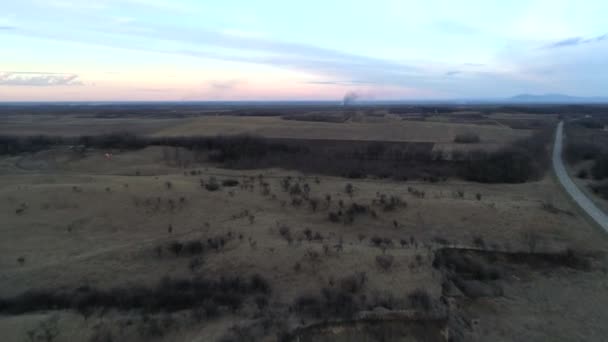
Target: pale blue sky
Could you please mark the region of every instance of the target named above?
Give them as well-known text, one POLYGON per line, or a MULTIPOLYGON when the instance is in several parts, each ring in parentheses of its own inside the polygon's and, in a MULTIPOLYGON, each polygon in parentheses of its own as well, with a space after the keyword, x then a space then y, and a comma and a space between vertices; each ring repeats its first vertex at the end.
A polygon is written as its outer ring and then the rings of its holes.
POLYGON ((505 97, 521 93, 563 93, 582 96, 606 96, 608 83, 608 1, 521 0, 509 1, 406 1, 386 0, 364 1, 254 1, 232 0, 210 1, 130 0, 0 0, 0 100, 266 100, 339 99, 344 92, 355 91, 370 99, 424 99, 505 97))

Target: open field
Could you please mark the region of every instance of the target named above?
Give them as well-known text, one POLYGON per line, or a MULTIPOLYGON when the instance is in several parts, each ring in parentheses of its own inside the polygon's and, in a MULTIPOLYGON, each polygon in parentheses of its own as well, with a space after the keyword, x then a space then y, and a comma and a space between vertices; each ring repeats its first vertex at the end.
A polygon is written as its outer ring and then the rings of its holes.
POLYGON ((181 119, 156 119, 152 118, 144 120, 137 118, 108 118, 82 117, 78 115, 6 115, 0 117, 0 134, 5 135, 20 135, 24 136, 35 135, 51 135, 72 136, 105 134, 120 131, 128 131, 137 134, 152 134, 166 127, 180 123, 181 119))
POLYGON ((389 119, 374 123, 360 123, 354 122, 336 123, 291 121, 273 117, 227 117, 211 116, 197 118, 183 124, 160 131, 154 134, 162 136, 212 135, 243 134, 253 134, 273 138, 320 139, 348 140, 397 141, 452 143, 456 134, 474 131, 479 134, 481 139, 489 144, 504 144, 527 136, 527 132, 493 127, 482 127, 471 125, 448 124, 431 122, 406 121, 389 119))
POLYGON ((202 116, 191 118, 176 119, 158 118, 102 118, 79 115, 21 115, 17 116, 0 116, 0 135, 15 134, 27 136, 39 134, 69 136, 92 135, 124 131, 140 135, 160 137, 173 136, 206 136, 247 134, 270 138, 378 141, 434 142, 439 146, 451 146, 456 135, 471 132, 476 132, 487 147, 499 147, 530 135, 530 130, 514 130, 507 127, 495 126, 483 126, 465 123, 455 124, 438 122, 406 121, 394 118, 387 118, 374 122, 348 122, 338 123, 285 120, 278 117, 202 116))
MULTIPOLYGON (((7 341, 49 340, 56 341, 291 341, 447 341, 492 341, 601 340, 608 332, 602 318, 608 315, 606 236, 590 226, 547 172, 537 180, 509 184, 469 182, 455 176, 434 182, 415 179, 404 181, 369 176, 355 179, 273 167, 233 167, 183 147, 150 146, 134 149, 90 147, 80 152, 61 145, 35 152, 0 156, 0 251, 0 330, 7 341), (177 153, 185 163, 166 157, 177 153)), ((346 146, 349 140, 380 140, 452 144, 456 134, 472 131, 481 137, 480 149, 494 143, 506 145, 533 133, 499 126, 399 121, 392 123, 316 123, 264 117, 213 117, 188 118, 160 128, 140 118, 139 134, 156 136, 252 133, 274 138, 336 139, 346 146)), ((39 124, 34 120, 27 134, 39 124)))

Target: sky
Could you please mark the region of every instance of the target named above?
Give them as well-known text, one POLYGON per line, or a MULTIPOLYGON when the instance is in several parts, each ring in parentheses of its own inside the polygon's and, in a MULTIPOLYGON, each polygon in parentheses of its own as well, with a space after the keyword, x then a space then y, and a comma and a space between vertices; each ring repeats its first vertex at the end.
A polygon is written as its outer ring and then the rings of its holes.
POLYGON ((339 100, 350 91, 367 100, 485 99, 509 97, 521 93, 561 93, 576 96, 608 96, 608 0, 569 1, 565 0, 430 0, 420 1, 376 0, 315 0, 299 1, 277 0, 0 0, 0 101, 210 101, 339 100))

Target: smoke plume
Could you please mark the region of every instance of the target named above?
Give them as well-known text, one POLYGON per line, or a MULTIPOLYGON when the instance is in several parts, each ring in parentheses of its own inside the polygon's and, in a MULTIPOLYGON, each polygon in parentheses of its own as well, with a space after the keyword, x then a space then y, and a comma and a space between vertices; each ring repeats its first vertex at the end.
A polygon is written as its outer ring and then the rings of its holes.
POLYGON ((361 96, 355 92, 351 92, 353 91, 346 93, 343 98, 343 106, 347 106, 352 104, 361 96))

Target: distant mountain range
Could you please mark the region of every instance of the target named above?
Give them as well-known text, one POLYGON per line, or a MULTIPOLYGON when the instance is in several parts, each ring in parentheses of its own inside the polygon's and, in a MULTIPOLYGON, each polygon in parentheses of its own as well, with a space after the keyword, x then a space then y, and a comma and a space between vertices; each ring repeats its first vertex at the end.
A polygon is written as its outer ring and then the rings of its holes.
POLYGON ((561 94, 544 94, 540 95, 528 94, 521 94, 505 99, 511 103, 557 103, 561 104, 568 103, 608 103, 608 97, 580 97, 572 96, 561 94))

